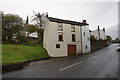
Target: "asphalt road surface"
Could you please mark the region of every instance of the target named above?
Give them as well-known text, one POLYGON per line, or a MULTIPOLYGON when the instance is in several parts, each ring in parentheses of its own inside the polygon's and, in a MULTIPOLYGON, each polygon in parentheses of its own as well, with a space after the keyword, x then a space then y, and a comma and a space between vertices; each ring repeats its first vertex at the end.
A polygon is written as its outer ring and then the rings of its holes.
POLYGON ((117 44, 113 44, 109 46, 94 52, 87 54, 83 55, 71 56, 57 59, 56 61, 47 63, 45 64, 39 64, 39 65, 24 69, 16 71, 3 74, 3 78, 118 78, 118 54, 120 54, 120 53, 116 51, 117 44))

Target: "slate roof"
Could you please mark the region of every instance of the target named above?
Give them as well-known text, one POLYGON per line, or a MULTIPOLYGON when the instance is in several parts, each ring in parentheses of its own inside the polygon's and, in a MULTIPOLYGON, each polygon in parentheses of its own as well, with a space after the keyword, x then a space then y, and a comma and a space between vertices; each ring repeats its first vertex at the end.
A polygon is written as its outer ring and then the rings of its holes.
POLYGON ((60 19, 51 17, 47 17, 48 19, 49 20, 53 22, 64 23, 69 24, 82 26, 86 25, 90 25, 86 23, 87 24, 84 23, 73 21, 60 19))

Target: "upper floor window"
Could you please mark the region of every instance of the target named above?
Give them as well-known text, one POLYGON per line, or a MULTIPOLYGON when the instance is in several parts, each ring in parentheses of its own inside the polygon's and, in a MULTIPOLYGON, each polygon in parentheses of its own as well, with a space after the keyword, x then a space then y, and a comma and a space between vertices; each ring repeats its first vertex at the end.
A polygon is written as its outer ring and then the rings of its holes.
POLYGON ((75 25, 71 25, 71 31, 75 32, 75 25))
POLYGON ((58 30, 63 30, 63 28, 62 23, 59 23, 58 26, 58 30))
POLYGON ((63 33, 61 32, 59 32, 59 39, 58 37, 59 41, 63 41, 63 33))
POLYGON ((83 33, 84 35, 85 37, 85 32, 83 33))
POLYGON ((76 38, 74 33, 73 35, 72 33, 72 41, 75 42, 76 41, 75 37, 76 38))
POLYGON ((88 40, 89 42, 89 38, 88 36, 88 40))

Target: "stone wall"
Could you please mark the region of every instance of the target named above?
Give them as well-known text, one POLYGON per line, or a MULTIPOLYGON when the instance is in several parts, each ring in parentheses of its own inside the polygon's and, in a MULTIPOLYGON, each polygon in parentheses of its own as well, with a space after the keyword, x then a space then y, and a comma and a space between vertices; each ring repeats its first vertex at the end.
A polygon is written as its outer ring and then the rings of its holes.
POLYGON ((107 41, 105 40, 103 41, 99 41, 91 42, 91 51, 95 51, 107 46, 108 46, 107 43, 107 41))

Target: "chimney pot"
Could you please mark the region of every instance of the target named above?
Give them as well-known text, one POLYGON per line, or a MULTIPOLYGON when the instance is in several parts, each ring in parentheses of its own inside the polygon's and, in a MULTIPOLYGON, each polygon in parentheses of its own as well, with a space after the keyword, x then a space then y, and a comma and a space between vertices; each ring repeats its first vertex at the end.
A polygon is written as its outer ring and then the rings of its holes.
POLYGON ((103 28, 104 33, 105 32, 105 28, 103 28))
POLYGON ((86 20, 83 20, 83 23, 86 24, 86 20))
POLYGON ((99 30, 99 25, 98 28, 99 30))

